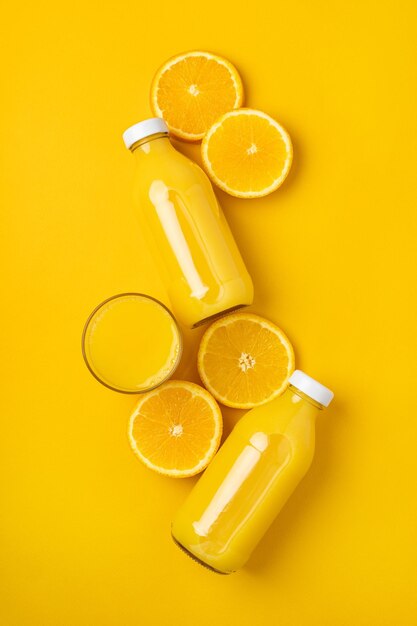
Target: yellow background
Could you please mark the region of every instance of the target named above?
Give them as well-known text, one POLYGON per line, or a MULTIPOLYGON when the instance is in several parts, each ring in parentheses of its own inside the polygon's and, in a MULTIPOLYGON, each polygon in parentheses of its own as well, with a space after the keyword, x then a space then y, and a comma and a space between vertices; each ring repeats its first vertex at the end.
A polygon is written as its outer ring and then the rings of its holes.
MULTIPOLYGON (((417 623, 416 566, 416 522, 417 417, 415 409, 416 323, 416 63, 414 2, 261 2, 254 5, 216 0, 208 3, 65 2, 11 3, 2 18, 1 209, 2 324, 0 461, 2 481, 0 534, 2 547, 0 621, 3 626, 187 626, 275 624, 282 626, 413 626, 417 623), (127 446, 126 423, 135 399, 106 390, 91 377, 81 359, 80 336, 85 317, 98 302, 117 292, 135 290, 166 298, 146 251, 130 196, 134 162, 121 143, 121 132, 129 125, 150 115, 147 90, 156 68, 170 55, 193 48, 214 50, 236 63, 246 84, 247 104, 271 113, 288 129, 294 141, 295 159, 291 174, 281 190, 262 200, 240 201, 218 193, 256 285, 255 311, 278 322, 294 342, 298 365, 336 391, 335 403, 318 423, 316 460, 309 474, 257 550, 246 570, 229 577, 219 577, 190 562, 170 541, 170 519, 194 481, 169 480, 152 473, 139 463, 127 446)), ((188 335, 188 375, 195 376, 192 352, 198 336, 188 335)), ((225 411, 227 430, 239 414, 225 411)), ((181 145, 180 149, 198 159, 198 149, 181 145)))

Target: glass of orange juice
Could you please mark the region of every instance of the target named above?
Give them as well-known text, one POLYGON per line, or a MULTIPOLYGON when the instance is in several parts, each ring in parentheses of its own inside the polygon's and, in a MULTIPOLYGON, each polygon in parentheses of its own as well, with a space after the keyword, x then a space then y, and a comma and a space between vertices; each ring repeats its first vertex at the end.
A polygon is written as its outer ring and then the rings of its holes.
POLYGON ((180 361, 182 350, 182 336, 176 321, 166 306, 151 296, 139 293, 124 293, 110 297, 97 306, 87 319, 82 336, 82 350, 84 359, 88 368, 95 378, 105 386, 118 392, 136 394, 151 390, 167 380, 174 372, 180 361))

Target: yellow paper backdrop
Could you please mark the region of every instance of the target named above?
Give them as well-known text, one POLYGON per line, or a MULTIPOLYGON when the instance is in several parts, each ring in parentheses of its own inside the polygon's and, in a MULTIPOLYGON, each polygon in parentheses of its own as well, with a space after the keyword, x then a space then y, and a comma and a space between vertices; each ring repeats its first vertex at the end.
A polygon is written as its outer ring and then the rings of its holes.
MULTIPOLYGON (((417 417, 413 395, 416 390, 416 47, 415 2, 362 1, 344 2, 206 2, 50 2, 12 3, 2 15, 1 182, 2 353, 1 364, 1 516, 0 621, 3 626, 190 626, 273 624, 284 626, 411 626, 417 625, 416 526, 417 417), (236 62, 245 82, 248 104, 274 115, 292 134, 295 153, 293 169, 282 189, 265 199, 245 201, 218 194, 257 287, 253 310, 279 323, 294 343, 298 366, 331 387, 337 397, 318 423, 316 459, 310 472, 243 571, 230 577, 215 576, 187 559, 170 540, 170 519, 194 482, 161 478, 141 465, 127 446, 126 423, 135 399, 106 390, 91 377, 81 359, 80 336, 85 317, 98 302, 115 293, 135 290, 166 298, 147 253, 130 196, 134 161, 121 143, 122 130, 149 115, 148 91, 154 71, 168 56, 194 48, 213 50, 236 62)), ((193 353, 199 333, 187 334, 187 359, 182 373, 196 380, 193 353)), ((227 431, 240 415, 224 411, 227 431)), ((180 145, 180 149, 198 160, 198 148, 180 145)))

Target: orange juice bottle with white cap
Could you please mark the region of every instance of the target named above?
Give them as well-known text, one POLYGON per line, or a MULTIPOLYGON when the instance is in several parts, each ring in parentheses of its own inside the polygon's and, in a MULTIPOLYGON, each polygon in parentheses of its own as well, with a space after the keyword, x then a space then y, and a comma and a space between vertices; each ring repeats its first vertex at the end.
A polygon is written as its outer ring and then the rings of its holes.
POLYGON ((137 124, 126 130, 123 136, 126 147, 133 153, 136 163, 134 194, 150 244, 164 278, 173 311, 178 320, 188 327, 194 327, 228 312, 251 304, 253 299, 253 285, 235 241, 207 176, 198 165, 177 151, 170 142, 166 123, 161 118, 152 118, 137 124))
POLYGON ((288 388, 282 395, 268 403, 251 410, 239 421, 191 492, 183 505, 177 513, 172 524, 172 534, 175 542, 193 558, 216 572, 226 574, 243 567, 258 543, 309 468, 313 458, 315 439, 315 419, 322 409, 330 404, 333 394, 330 390, 297 369, 290 378, 288 388))

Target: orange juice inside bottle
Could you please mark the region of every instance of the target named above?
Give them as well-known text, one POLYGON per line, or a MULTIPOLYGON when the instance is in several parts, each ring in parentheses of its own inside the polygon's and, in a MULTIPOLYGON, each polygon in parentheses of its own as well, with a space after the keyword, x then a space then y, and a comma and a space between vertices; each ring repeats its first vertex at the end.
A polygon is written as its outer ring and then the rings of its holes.
POLYGON ((173 374, 180 360, 182 343, 179 329, 171 313, 163 304, 151 297, 143 294, 127 293, 112 297, 100 304, 92 313, 88 319, 84 329, 82 347, 85 361, 91 373, 104 385, 114 390, 126 393, 139 393, 147 391, 162 383, 173 374))
POLYGON ((226 312, 251 304, 253 299, 253 289, 252 282, 208 178, 200 167, 175 149, 168 138, 168 131, 164 121, 157 117, 139 123, 127 130, 123 135, 126 146, 132 151, 136 161, 136 171, 134 194, 146 235, 165 282, 174 314, 180 322, 189 327, 195 327, 226 312))
POLYGON ((247 413, 237 424, 176 515, 172 525, 172 535, 177 544, 196 560, 219 573, 230 573, 244 566, 254 549, 308 469, 313 458, 315 438, 315 418, 320 411, 332 401, 332 391, 298 370, 291 375, 289 388, 278 398, 247 413))

